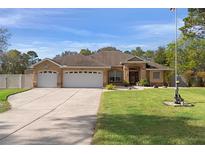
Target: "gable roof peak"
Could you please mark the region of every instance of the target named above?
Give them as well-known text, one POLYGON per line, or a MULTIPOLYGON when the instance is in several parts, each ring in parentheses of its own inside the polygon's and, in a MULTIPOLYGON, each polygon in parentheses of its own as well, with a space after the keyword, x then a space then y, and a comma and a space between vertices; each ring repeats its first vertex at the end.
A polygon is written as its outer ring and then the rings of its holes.
POLYGON ((49 58, 46 58, 30 66, 30 68, 32 68, 46 61, 48 61, 60 67, 62 67, 62 65, 53 60, 49 58))
POLYGON ((145 60, 137 56, 135 56, 133 57, 128 59, 127 61, 143 61, 145 60))

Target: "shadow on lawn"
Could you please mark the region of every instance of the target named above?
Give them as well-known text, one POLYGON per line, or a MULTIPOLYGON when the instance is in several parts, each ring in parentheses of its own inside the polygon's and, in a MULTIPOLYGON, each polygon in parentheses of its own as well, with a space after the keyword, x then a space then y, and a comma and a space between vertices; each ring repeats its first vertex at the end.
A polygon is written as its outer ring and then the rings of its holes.
POLYGON ((205 127, 194 126, 188 124, 188 121, 193 119, 182 117, 167 117, 150 115, 124 114, 108 115, 110 114, 99 114, 96 132, 93 142, 93 144, 205 144, 205 127), (106 134, 106 135, 98 133, 99 130, 103 130, 106 134))

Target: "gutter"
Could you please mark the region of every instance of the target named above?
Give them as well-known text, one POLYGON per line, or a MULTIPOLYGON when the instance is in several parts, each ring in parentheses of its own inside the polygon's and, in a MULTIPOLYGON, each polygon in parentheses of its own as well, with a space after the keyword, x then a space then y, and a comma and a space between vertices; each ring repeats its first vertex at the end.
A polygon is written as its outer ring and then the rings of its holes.
POLYGON ((171 70, 170 71, 175 69, 145 69, 148 70, 165 70, 163 71, 167 70, 171 70))
POLYGON ((62 66, 62 68, 86 68, 84 69, 89 68, 87 69, 95 68, 99 68, 103 69, 106 68, 110 69, 112 67, 110 66, 64 66, 66 65, 62 66))

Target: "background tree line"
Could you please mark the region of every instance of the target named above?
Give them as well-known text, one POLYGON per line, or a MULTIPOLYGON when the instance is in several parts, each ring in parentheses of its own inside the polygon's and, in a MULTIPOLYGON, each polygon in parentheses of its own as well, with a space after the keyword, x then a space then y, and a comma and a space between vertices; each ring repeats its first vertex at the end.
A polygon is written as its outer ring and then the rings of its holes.
POLYGON ((0 27, 0 74, 23 74, 26 69, 30 66, 41 60, 38 58, 38 54, 34 51, 29 51, 25 53, 22 52, 15 49, 14 49, 7 51, 7 49, 9 45, 8 41, 11 36, 11 35, 7 29, 5 28, 0 27))
MULTIPOLYGON (((179 74, 185 77, 187 81, 189 86, 205 86, 205 9, 203 8, 190 8, 192 9, 188 9, 188 16, 182 20, 184 21, 184 27, 178 28, 180 29, 182 33, 178 40, 177 39, 178 62, 179 74)), ((162 64, 166 65, 172 68, 174 68, 174 54, 175 44, 173 43, 169 43, 166 47, 162 57, 161 58, 165 60, 162 64)))
POLYGON ((17 50, 9 50, 9 51, 1 53, 0 58, 0 74, 24 74, 24 72, 27 68, 33 64, 34 64, 39 61, 40 61, 36 52, 34 51, 28 51, 27 53, 23 53, 17 50))

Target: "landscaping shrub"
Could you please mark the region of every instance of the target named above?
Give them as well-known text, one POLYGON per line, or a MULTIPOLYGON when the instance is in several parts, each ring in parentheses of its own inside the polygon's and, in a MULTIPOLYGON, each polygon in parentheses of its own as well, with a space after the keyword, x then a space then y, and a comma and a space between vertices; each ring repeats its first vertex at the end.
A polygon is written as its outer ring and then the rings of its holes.
POLYGON ((158 85, 155 85, 152 87, 157 88, 158 88, 158 85))
POLYGON ((124 86, 126 87, 130 85, 129 81, 124 80, 123 83, 124 86))
POLYGON ((197 78, 198 76, 201 80, 201 86, 205 86, 205 72, 198 72, 197 74, 197 78))
POLYGON ((149 84, 148 80, 144 79, 143 79, 138 82, 139 86, 149 86, 149 84))
POLYGON ((188 86, 197 87, 205 86, 205 72, 196 72, 189 70, 188 72, 187 70, 184 74, 185 79, 186 78, 188 85, 188 86))
POLYGON ((201 85, 202 83, 202 79, 196 76, 194 77, 193 78, 191 83, 192 85, 192 87, 199 87, 203 85, 201 85))
POLYGON ((193 83, 194 78, 193 80, 194 74, 195 73, 191 70, 187 70, 189 71, 184 72, 184 74, 183 74, 185 78, 187 81, 189 87, 191 87, 193 83))
POLYGON ((171 85, 172 81, 172 79, 174 76, 173 72, 169 71, 165 71, 164 76, 165 82, 165 86, 168 87, 171 85))
POLYGON ((116 89, 116 86, 112 84, 108 84, 107 86, 106 84, 106 89, 108 90, 112 90, 116 89))

